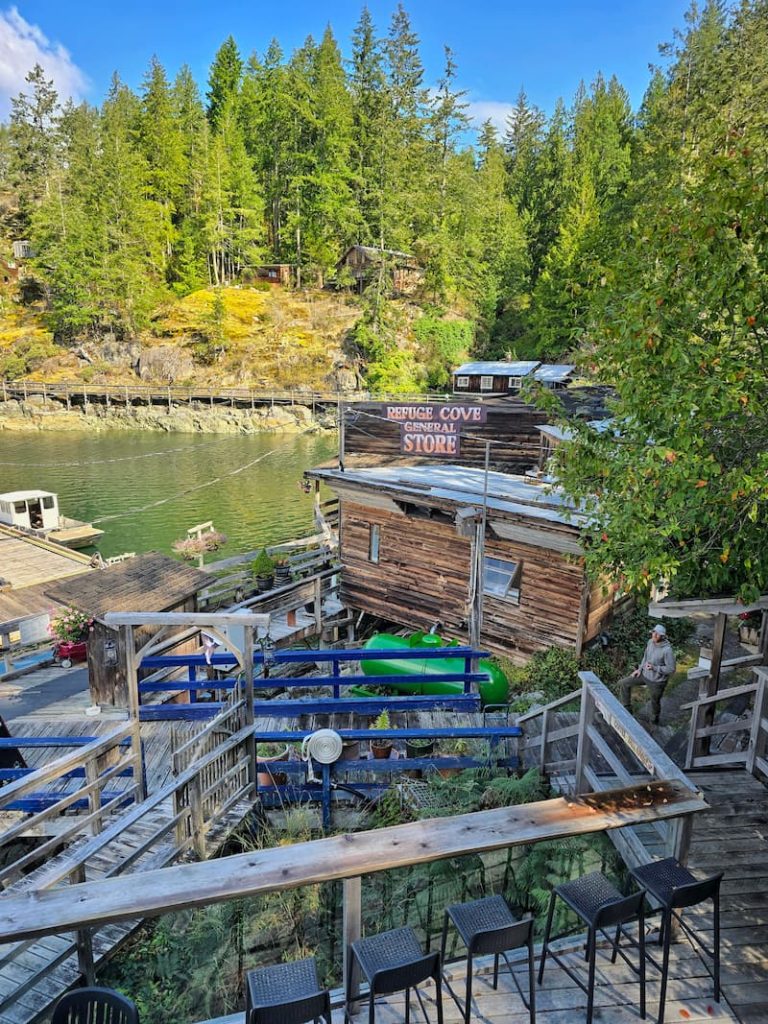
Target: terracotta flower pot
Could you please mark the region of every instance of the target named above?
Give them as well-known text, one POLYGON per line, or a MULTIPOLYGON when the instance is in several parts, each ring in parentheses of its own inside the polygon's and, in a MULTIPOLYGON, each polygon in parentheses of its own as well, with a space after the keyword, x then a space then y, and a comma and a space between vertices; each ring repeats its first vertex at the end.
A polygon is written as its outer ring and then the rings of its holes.
MULTIPOLYGON (((257 771, 257 783, 259 787, 268 787, 272 786, 285 785, 287 781, 287 775, 283 772, 278 772, 270 768, 257 771)), ((280 754, 269 757, 260 757, 257 752, 257 757, 260 763, 270 763, 283 762, 287 761, 289 756, 288 746, 280 754)))
POLYGON ((388 759, 390 756, 394 745, 390 742, 385 742, 381 743, 372 743, 371 748, 374 759, 388 759))

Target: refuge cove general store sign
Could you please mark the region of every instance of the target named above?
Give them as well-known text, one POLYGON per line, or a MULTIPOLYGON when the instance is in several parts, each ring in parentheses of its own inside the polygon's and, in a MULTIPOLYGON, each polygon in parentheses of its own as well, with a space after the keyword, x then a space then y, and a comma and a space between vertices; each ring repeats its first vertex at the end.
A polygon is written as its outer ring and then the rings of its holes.
POLYGON ((486 423, 487 410, 484 406, 457 404, 447 405, 386 405, 386 419, 400 424, 400 451, 404 454, 454 457, 459 454, 462 429, 486 423))

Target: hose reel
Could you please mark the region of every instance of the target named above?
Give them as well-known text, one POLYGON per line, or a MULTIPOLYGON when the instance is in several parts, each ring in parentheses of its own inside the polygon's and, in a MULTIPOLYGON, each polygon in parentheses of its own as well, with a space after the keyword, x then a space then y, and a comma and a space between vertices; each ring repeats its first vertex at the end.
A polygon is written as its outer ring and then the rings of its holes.
POLYGON ((335 731, 331 729, 319 729, 304 738, 301 749, 302 759, 306 760, 308 764, 307 782, 321 782, 313 773, 313 760, 319 764, 332 764, 339 760, 343 751, 343 742, 341 736, 335 731))

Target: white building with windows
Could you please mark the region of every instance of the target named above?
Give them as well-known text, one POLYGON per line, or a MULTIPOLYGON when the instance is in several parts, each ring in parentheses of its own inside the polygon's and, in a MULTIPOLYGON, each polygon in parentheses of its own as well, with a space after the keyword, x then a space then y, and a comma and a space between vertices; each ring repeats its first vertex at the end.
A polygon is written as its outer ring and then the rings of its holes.
POLYGON ((571 379, 575 366, 568 364, 543 364, 538 361, 480 361, 466 363, 453 371, 453 390, 455 394, 482 395, 518 394, 525 380, 532 379, 547 387, 555 389, 564 388, 571 379))

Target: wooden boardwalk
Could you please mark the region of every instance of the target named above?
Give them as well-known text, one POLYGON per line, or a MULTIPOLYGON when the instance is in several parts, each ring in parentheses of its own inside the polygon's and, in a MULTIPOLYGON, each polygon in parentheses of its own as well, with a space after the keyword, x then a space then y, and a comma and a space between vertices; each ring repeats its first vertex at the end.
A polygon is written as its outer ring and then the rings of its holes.
MULTIPOLYGON (((86 835, 3 890, 5 897, 69 883, 68 870, 83 865, 84 877, 90 880, 143 872, 179 861, 174 821, 174 801, 170 792, 141 816, 134 805, 110 819, 101 835, 86 835), (123 872, 122 863, 130 863, 123 872)), ((27 1024, 46 1015, 54 1002, 82 978, 75 934, 63 933, 28 942, 0 945, 0 1024, 27 1024)), ((146 723, 141 727, 148 794, 158 796, 172 782, 172 732, 176 733, 176 746, 200 730, 188 723, 146 723)), ((32 716, 14 721, 14 735, 37 738, 100 735, 115 728, 116 720, 32 716)), ((92 931, 93 963, 98 968, 142 922, 137 918, 92 931)), ((252 799, 237 799, 205 837, 206 855, 212 857, 252 808, 252 799)), ((40 767, 68 748, 24 748, 30 767, 40 767)))
MULTIPOLYGON (((691 869, 700 876, 725 871, 721 893, 721 946, 723 965, 722 983, 726 997, 742 1024, 768 1024, 768 789, 759 781, 741 769, 687 772, 703 793, 711 809, 695 817, 689 861, 691 869)), ((691 923, 701 924, 709 941, 713 935, 711 910, 705 907, 700 911, 690 911, 691 923)))

